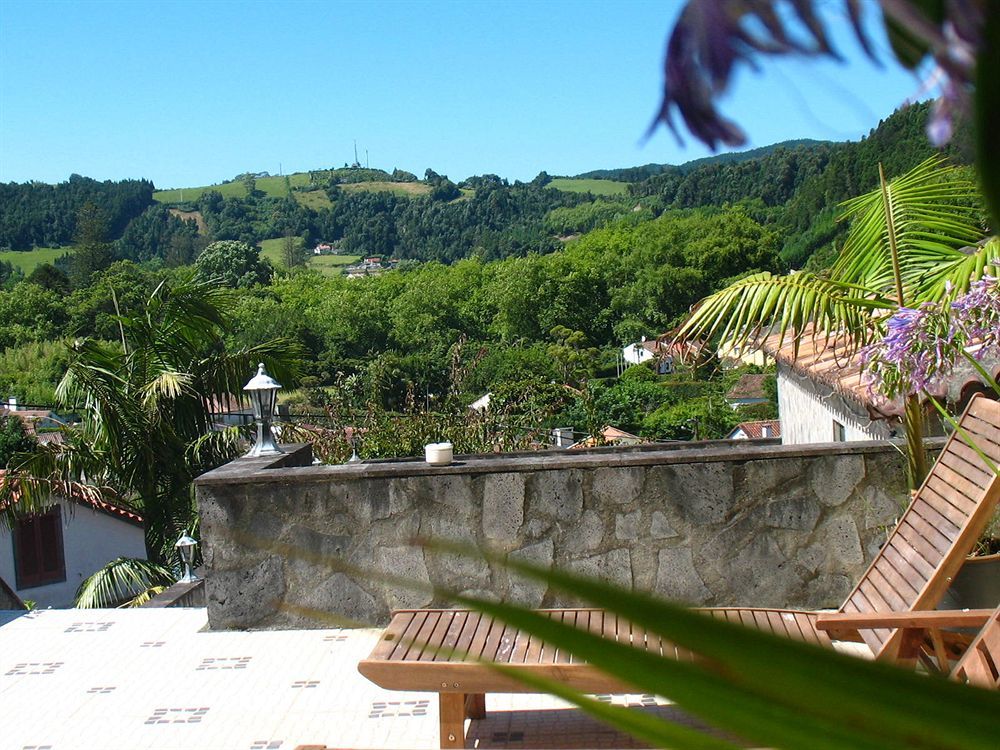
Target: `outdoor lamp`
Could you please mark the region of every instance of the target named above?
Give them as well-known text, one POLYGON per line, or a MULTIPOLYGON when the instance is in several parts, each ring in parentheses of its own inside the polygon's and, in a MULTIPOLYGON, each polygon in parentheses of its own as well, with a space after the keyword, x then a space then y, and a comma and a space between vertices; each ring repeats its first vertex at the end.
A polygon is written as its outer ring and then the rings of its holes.
POLYGON ((276 392, 283 387, 269 376, 263 363, 259 363, 256 375, 244 386, 243 390, 248 392, 253 408, 257 429, 256 442, 246 456, 255 457, 282 454, 283 452, 275 442, 271 429, 271 425, 276 403, 276 392))
POLYGON ((184 567, 184 576, 178 581, 181 583, 190 583, 199 580, 193 572, 192 568, 197 541, 188 535, 186 529, 175 544, 184 567))

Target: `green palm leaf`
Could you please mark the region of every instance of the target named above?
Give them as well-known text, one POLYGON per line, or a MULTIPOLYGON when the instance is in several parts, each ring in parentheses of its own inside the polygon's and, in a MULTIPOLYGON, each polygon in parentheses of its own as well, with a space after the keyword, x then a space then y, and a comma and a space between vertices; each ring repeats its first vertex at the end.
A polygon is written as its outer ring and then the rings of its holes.
POLYGON ((109 608, 125 606, 140 606, 165 587, 170 585, 176 580, 171 571, 165 567, 142 559, 120 557, 108 563, 92 575, 83 581, 76 594, 75 606, 79 608, 109 608))
POLYGON ((843 331, 866 332, 872 310, 893 309, 892 301, 861 285, 831 279, 805 272, 779 276, 764 272, 747 277, 702 300, 675 333, 679 340, 719 338, 725 342, 742 347, 763 334, 780 334, 781 339, 799 337, 811 322, 821 331, 834 333, 843 331))

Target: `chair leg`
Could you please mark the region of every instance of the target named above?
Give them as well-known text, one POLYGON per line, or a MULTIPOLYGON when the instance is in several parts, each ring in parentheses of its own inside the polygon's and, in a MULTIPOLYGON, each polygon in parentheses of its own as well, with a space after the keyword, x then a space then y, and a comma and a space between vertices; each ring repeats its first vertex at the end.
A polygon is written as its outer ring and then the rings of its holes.
POLYGON ((465 709, 467 718, 474 719, 482 719, 486 718, 485 694, 479 693, 477 694, 467 694, 465 700, 465 709))
POLYGON ((439 693, 440 748, 465 748, 465 733, 464 729, 465 713, 465 695, 460 693, 439 693))

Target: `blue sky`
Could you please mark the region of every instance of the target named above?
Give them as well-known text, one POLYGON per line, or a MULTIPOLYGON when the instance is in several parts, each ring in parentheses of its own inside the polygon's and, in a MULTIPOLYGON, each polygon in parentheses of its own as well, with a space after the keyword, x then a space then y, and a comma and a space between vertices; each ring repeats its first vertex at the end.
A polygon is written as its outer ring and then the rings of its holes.
MULTIPOLYGON (((372 167, 407 169, 421 175, 428 166, 455 179, 484 172, 527 181, 543 169, 554 175, 653 162, 679 163, 708 153, 689 138, 683 148, 663 128, 645 143, 641 138, 658 105, 664 41, 681 4, 675 0, 652 2, 237 2, 202 0, 195 2, 61 2, 0 0, 0 181, 62 181, 74 172, 101 179, 148 177, 160 188, 216 183, 245 171, 291 172, 340 165, 352 159, 355 138, 363 163, 367 149, 372 167)), ((723 107, 746 128, 753 147, 791 138, 858 139, 918 89, 916 78, 892 64, 878 69, 864 58, 842 18, 835 37, 849 64, 790 61, 766 65, 763 75, 742 74, 723 107)))

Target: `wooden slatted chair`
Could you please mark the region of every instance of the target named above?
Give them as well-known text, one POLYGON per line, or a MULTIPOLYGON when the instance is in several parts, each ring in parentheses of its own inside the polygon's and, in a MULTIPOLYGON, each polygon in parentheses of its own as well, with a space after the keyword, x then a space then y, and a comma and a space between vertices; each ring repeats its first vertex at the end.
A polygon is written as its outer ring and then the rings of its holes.
POLYGON ((898 629, 904 633, 902 653, 914 655, 928 643, 933 644, 935 660, 925 662, 931 670, 945 672, 951 669, 950 676, 954 680, 990 689, 1000 689, 1000 606, 996 609, 915 611, 900 613, 879 613, 844 615, 857 627, 866 628, 898 629), (957 656, 945 648, 946 634, 953 629, 978 629, 978 634, 973 637, 964 652, 957 656), (948 665, 956 661, 953 668, 948 665))
MULTIPOLYGON (((935 608, 995 511, 1000 495, 1000 479, 967 442, 966 434, 994 464, 1000 464, 1000 403, 978 396, 972 400, 960 420, 961 430, 951 435, 935 465, 887 541, 838 613, 736 607, 699 610, 720 618, 821 645, 832 645, 834 639, 864 642, 877 659, 913 659, 911 635, 900 625, 864 624, 864 616, 874 613, 901 613, 935 608)), ((461 610, 407 610, 396 612, 370 656, 359 663, 358 670, 375 684, 388 689, 439 692, 441 747, 464 747, 464 719, 484 717, 486 692, 533 692, 523 684, 490 668, 487 662, 499 663, 554 679, 588 693, 629 692, 630 688, 604 675, 595 668, 528 635, 478 613, 461 610)), ((546 610, 548 615, 615 640, 680 658, 690 658, 676 647, 601 610, 589 609, 546 610)))

